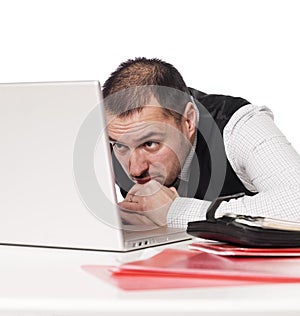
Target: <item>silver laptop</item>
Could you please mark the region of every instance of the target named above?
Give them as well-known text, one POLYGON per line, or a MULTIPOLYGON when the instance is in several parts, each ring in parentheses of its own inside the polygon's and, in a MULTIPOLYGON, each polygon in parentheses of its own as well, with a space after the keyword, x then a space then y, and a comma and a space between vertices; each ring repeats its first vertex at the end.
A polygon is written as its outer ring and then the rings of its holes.
POLYGON ((116 200, 116 193, 109 147, 105 130, 105 121, 100 86, 97 81, 87 81, 85 82, 68 82, 0 84, 0 244, 20 245, 118 251, 125 251, 177 241, 190 238, 183 230, 173 229, 167 227, 142 230, 135 228, 125 230, 122 225, 116 200))

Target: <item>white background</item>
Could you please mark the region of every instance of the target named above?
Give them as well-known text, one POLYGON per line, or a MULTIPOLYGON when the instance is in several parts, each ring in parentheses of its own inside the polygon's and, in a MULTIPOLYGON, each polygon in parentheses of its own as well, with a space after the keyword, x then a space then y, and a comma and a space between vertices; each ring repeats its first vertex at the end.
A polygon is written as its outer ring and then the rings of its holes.
POLYGON ((40 81, 96 79, 103 83, 120 62, 138 56, 157 57, 172 63, 182 74, 187 84, 205 92, 227 94, 244 97, 254 104, 266 105, 272 109, 277 124, 298 151, 300 151, 299 95, 300 47, 299 43, 300 23, 299 1, 295 0, 226 1, 160 0, 145 1, 127 0, 85 1, 44 0, 34 1, 0 0, 0 82, 40 81))

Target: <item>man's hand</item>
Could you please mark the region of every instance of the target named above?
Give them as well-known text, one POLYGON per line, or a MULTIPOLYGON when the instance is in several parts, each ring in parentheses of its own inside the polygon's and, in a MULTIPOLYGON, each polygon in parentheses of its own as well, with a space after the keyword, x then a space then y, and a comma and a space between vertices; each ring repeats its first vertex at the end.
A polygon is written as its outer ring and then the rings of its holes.
POLYGON ((120 202, 119 205, 121 209, 121 217, 123 219, 131 224, 140 224, 161 226, 165 226, 167 223, 167 215, 170 207, 173 201, 178 195, 178 194, 175 188, 169 188, 162 185, 154 180, 152 180, 144 184, 136 184, 128 193, 124 201, 120 202))

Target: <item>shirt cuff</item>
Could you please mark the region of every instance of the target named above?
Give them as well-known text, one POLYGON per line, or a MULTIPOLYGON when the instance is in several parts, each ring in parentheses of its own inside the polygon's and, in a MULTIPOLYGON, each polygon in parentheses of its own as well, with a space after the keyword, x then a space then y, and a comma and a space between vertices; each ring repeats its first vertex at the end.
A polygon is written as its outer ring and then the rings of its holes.
POLYGON ((198 200, 199 199, 181 197, 177 197, 172 203, 167 216, 167 222, 168 226, 172 227, 185 228, 187 227, 187 223, 191 221, 204 220, 206 213, 207 209, 211 203, 210 201, 198 200))

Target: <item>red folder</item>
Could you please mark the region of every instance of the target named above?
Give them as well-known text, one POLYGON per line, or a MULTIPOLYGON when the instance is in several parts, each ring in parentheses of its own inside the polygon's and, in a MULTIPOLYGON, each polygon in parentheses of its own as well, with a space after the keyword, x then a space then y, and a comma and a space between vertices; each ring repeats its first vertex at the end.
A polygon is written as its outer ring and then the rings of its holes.
POLYGON ((224 257, 199 251, 170 249, 166 249, 149 259, 136 261, 124 264, 119 267, 89 266, 82 266, 84 270, 101 279, 108 281, 122 289, 127 290, 162 289, 179 288, 204 287, 211 286, 226 286, 267 283, 287 283, 300 282, 300 258, 256 258, 234 257, 224 257))
POLYGON ((209 253, 214 254, 226 256, 263 257, 300 257, 300 248, 261 248, 247 247, 239 246, 231 244, 215 242, 194 242, 196 243, 191 243, 188 247, 193 250, 198 250, 209 253))

